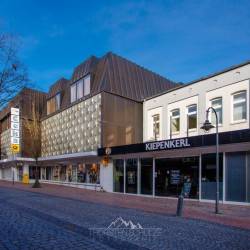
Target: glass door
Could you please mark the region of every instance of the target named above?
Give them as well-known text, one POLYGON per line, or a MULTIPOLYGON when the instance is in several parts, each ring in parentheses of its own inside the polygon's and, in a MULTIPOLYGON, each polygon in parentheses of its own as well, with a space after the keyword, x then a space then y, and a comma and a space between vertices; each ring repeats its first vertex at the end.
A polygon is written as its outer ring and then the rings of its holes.
POLYGON ((143 158, 145 159, 141 159, 141 179, 140 183, 141 187, 141 194, 153 195, 153 159, 151 158, 143 158))
POLYGON ((136 159, 127 159, 126 162, 126 193, 132 193, 136 194, 137 192, 137 180, 138 170, 137 172, 138 160, 136 159))

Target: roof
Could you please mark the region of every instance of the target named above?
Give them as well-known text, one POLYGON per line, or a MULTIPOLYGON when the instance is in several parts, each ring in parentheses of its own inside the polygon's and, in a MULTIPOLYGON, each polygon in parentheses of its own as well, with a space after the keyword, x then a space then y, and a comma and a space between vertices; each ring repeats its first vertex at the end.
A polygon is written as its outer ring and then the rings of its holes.
POLYGON ((99 61, 94 72, 93 91, 105 91, 129 98, 138 101, 142 101, 143 99, 174 87, 178 86, 176 83, 142 67, 132 62, 113 53, 109 52, 103 57, 99 61))
POLYGON ((164 91, 161 93, 159 93, 150 97, 146 98, 145 99, 145 100, 149 100, 154 98, 165 94, 179 89, 196 83, 202 81, 219 75, 230 71, 241 67, 246 65, 250 64, 250 60, 248 60, 244 62, 239 64, 228 67, 220 71, 207 75, 192 81, 187 83, 182 83, 175 87, 164 91))
MULTIPOLYGON (((146 98, 164 91, 180 85, 170 80, 163 77, 134 63, 111 52, 109 52, 100 58, 91 56, 76 67, 73 71, 72 77, 69 80, 62 78, 55 82, 50 88, 47 98, 50 98, 59 92, 61 92, 61 109, 64 109, 71 105, 70 102, 70 85, 82 78, 87 74, 91 74, 91 91, 90 95, 92 96, 101 92, 107 92, 136 101, 142 102, 146 98)), ((83 98, 88 98, 89 96, 83 98)))

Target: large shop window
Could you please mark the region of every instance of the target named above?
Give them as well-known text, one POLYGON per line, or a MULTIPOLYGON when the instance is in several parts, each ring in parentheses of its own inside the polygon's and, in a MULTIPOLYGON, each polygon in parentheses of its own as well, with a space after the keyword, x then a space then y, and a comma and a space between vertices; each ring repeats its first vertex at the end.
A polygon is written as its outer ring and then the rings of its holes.
POLYGON ((113 173, 114 187, 114 192, 119 192, 123 193, 124 191, 124 160, 120 159, 116 159, 118 160, 114 160, 114 169, 113 173))
POLYGON ((188 128, 189 130, 193 130, 197 129, 197 105, 195 104, 193 105, 191 105, 187 107, 187 120, 188 128))
POLYGON ((152 116, 153 124, 153 130, 154 140, 155 140, 159 139, 160 135, 160 114, 156 114, 152 116))
POLYGON ((77 181, 81 183, 88 183, 99 184, 100 182, 100 168, 99 164, 80 164, 78 165, 77 174, 77 181))
MULTIPOLYGON (((211 101, 211 105, 215 110, 217 114, 218 120, 218 124, 220 124, 220 126, 223 122, 222 100, 222 97, 220 97, 218 98, 212 99, 211 101)), ((216 125, 216 118, 214 112, 211 112, 211 118, 212 124, 216 125)))
POLYGON ((29 179, 36 179, 36 173, 38 175, 38 179, 40 179, 41 175, 40 167, 33 166, 29 166, 29 179), (37 173, 36 171, 37 169, 37 173))
MULTIPOLYGON (((201 177, 202 175, 201 182, 201 198, 204 199, 215 200, 216 196, 216 154, 212 153, 213 154, 206 154, 202 155, 202 170, 201 177)), ((220 199, 222 199, 223 185, 223 155, 221 152, 219 155, 219 191, 220 199)))
POLYGON ((184 157, 182 158, 172 158, 156 159, 155 162, 156 179, 155 180, 155 194, 158 196, 169 196, 178 197, 182 193, 185 197, 199 199, 199 157, 184 157))
POLYGON ((233 121, 241 121, 246 119, 247 115, 247 106, 246 95, 246 91, 241 91, 243 92, 240 92, 233 94, 233 121))
POLYGON ((173 133, 178 133, 180 130, 180 109, 174 109, 176 110, 171 111, 171 117, 170 121, 171 123, 170 125, 172 134, 173 133))
POLYGON ((137 180, 138 170, 138 160, 136 159, 127 159, 126 162, 126 193, 137 193, 137 180))
POLYGON ((227 153, 226 156, 226 195, 225 197, 227 201, 245 202, 250 201, 250 176, 249 172, 250 168, 250 165, 246 157, 250 158, 249 155, 247 156, 246 152, 240 152, 238 153, 227 153))
POLYGON ((142 159, 141 160, 141 172, 140 170, 141 175, 141 179, 140 183, 141 187, 141 194, 152 195, 153 193, 153 159, 151 158, 144 158, 142 159))

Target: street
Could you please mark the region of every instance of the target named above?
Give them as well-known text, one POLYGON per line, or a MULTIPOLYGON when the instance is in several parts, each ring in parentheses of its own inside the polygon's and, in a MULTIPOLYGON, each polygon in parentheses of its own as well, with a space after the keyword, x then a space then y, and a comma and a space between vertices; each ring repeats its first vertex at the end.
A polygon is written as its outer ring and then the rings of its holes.
POLYGON ((207 222, 195 219, 179 218, 173 216, 149 213, 138 210, 78 200, 70 198, 66 198, 20 190, 4 187, 0 187, 0 249, 92 249, 250 249, 250 232, 249 230, 207 222), (112 224, 115 228, 118 221, 122 221, 124 225, 130 221, 132 222, 127 225, 141 225, 140 229, 131 229, 127 230, 121 229, 117 234, 117 228, 109 230, 106 229, 112 224))

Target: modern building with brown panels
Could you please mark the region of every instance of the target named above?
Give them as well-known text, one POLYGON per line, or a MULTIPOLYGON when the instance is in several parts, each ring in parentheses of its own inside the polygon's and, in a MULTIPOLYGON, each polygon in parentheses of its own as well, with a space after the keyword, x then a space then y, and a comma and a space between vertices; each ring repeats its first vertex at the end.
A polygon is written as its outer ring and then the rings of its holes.
MULTIPOLYGON (((97 149, 101 147, 109 147, 143 142, 143 100, 149 97, 178 86, 179 85, 130 61, 110 52, 100 58, 93 56, 89 58, 75 68, 70 79, 61 78, 51 86, 47 94, 41 93, 41 100, 39 109, 41 129, 41 154, 39 159, 40 181, 74 185, 97 189, 102 187, 102 180, 109 178, 108 169, 101 164, 102 157, 98 157, 97 149)), ((8 155, 9 159, 1 159, 1 178, 11 179, 14 173, 15 178, 21 180, 22 173, 29 173, 30 180, 34 179, 34 161, 29 157, 28 140, 24 135, 21 139, 21 153, 14 160, 8 155), (11 164, 18 164, 19 176, 10 170, 11 164)), ((9 133, 6 129, 1 132, 2 141, 1 148, 10 149, 9 133)), ((1 123, 4 129, 6 110, 2 110, 1 123)), ((14 106, 10 102, 9 107, 14 106)))
POLYGON ((5 179, 12 179, 14 175, 16 180, 22 180, 23 171, 22 162, 33 162, 33 159, 29 158, 32 156, 30 150, 30 143, 32 139, 27 131, 27 129, 24 125, 24 121, 32 121, 32 112, 33 108, 38 117, 41 117, 43 112, 44 107, 46 104, 46 98, 47 94, 33 89, 28 88, 24 88, 21 92, 16 95, 8 104, 8 105, 1 110, 0 115, 0 152, 1 156, 0 167, 0 178, 5 179), (20 152, 14 155, 11 150, 11 108, 18 108, 20 111, 20 125, 19 129, 20 143, 20 152))

